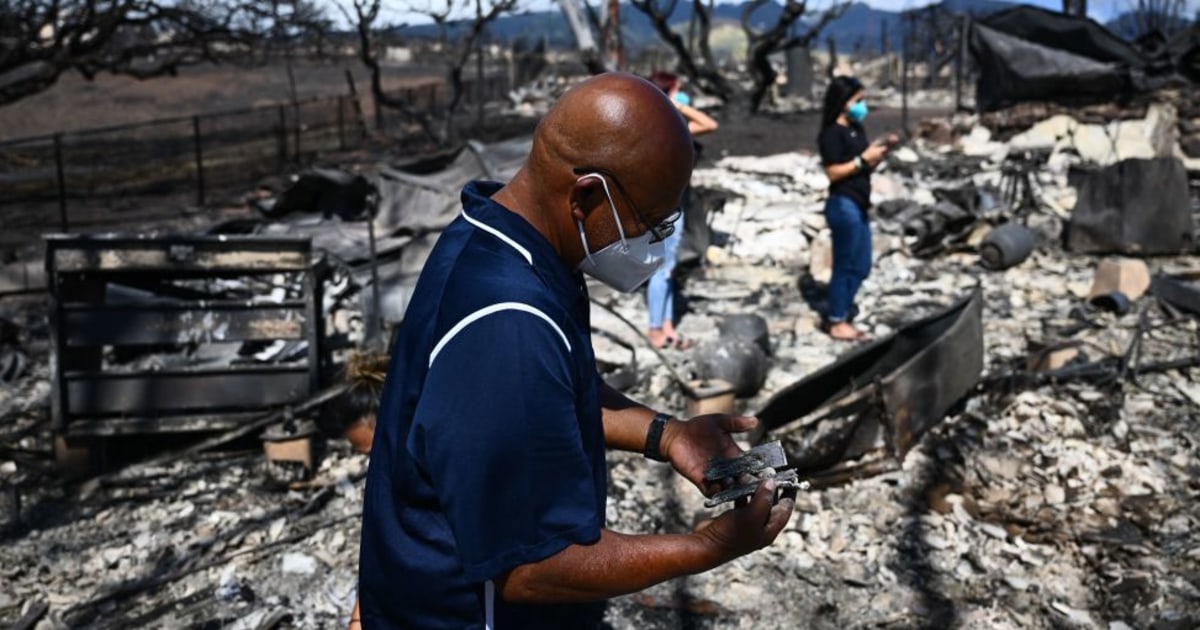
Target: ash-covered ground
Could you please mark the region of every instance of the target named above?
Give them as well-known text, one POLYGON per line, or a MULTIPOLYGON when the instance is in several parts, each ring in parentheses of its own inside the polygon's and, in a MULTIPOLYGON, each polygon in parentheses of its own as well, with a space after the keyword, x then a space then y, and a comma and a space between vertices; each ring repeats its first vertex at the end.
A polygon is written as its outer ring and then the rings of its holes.
MULTIPOLYGON (((909 453, 898 469, 799 496, 795 516, 774 545, 709 573, 677 580, 611 602, 606 620, 614 628, 1193 628, 1200 625, 1200 440, 1200 369, 1143 369, 1200 355, 1197 321, 1144 295, 1122 316, 1084 305, 1099 258, 1069 253, 1058 242, 1071 195, 1066 172, 1077 156, 1059 156, 1035 172, 1037 207, 1021 219, 1037 236, 1037 249, 1027 261, 1005 271, 985 271, 968 239, 918 259, 898 219, 879 216, 875 222, 875 266, 858 299, 860 325, 878 338, 943 307, 979 285, 984 297, 984 381, 909 453), (1033 345, 1055 339, 1077 341, 1076 365, 1114 356, 1130 367, 1096 378, 1040 383, 1020 379, 1033 345)), ((283 489, 274 483, 255 444, 152 466, 132 466, 99 482, 65 482, 52 467, 45 298, 35 295, 1 301, 4 318, 16 325, 16 343, 30 359, 28 372, 0 390, 0 526, 0 620, 10 624, 43 602, 49 609, 35 627, 341 628, 347 622, 355 579, 365 457, 333 440, 312 480, 283 489)), ((716 339, 719 321, 728 314, 756 313, 768 321, 773 352, 764 389, 736 404, 748 414, 761 408, 771 395, 853 349, 822 334, 801 278, 826 274, 827 233, 821 211, 825 181, 814 155, 786 153, 759 157, 720 157, 695 172, 694 185, 728 192, 730 199, 712 221, 717 243, 683 281, 681 331, 701 344, 696 349, 664 353, 676 372, 692 376, 700 347, 716 339)), ((629 533, 683 532, 710 514, 697 491, 661 465, 631 454, 612 454, 608 526, 629 533)), ((966 133, 952 146, 913 145, 874 178, 877 198, 932 203, 931 189, 944 185, 1000 186, 1000 146, 978 133, 966 133)), ((597 305, 593 324, 635 347, 640 376, 629 394, 653 407, 682 415, 685 401, 666 368, 618 318, 597 305)), ((645 317, 640 296, 616 296, 597 287, 592 297, 640 327, 645 317)), ((1200 258, 1170 255, 1146 260, 1151 272, 1200 272, 1200 258)), ((597 356, 621 363, 630 351, 597 335, 597 356)))

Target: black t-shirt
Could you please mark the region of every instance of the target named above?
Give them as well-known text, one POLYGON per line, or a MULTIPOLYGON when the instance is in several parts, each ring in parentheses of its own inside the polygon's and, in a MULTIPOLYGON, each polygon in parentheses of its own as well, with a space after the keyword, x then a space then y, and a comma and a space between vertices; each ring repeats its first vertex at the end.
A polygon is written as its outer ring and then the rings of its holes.
MULTIPOLYGON (((849 162, 868 148, 869 142, 865 131, 859 123, 852 123, 848 126, 833 124, 825 128, 819 136, 819 150, 823 165, 827 166, 849 162)), ((864 210, 870 208, 870 174, 868 169, 831 184, 829 194, 845 196, 853 200, 864 210)))

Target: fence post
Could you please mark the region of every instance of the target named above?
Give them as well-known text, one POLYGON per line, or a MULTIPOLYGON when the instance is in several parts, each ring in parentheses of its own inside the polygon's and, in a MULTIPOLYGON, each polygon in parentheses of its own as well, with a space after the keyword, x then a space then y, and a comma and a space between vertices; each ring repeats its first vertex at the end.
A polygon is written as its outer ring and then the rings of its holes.
POLYGON ((903 134, 906 139, 910 137, 908 126, 909 111, 908 106, 909 62, 909 56, 911 49, 909 24, 910 20, 906 16, 901 18, 902 30, 902 66, 901 81, 902 103, 902 124, 903 134))
POLYGON ((293 105, 295 121, 294 122, 294 142, 295 160, 298 165, 301 161, 301 125, 300 106, 298 102, 293 105))
POLYGON ((286 123, 286 118, 284 106, 282 104, 277 107, 278 117, 278 159, 281 170, 287 161, 287 146, 286 123))
POLYGON ((484 122, 484 103, 486 99, 485 93, 484 74, 484 49, 482 41, 480 40, 477 47, 476 74, 476 118, 477 134, 483 128, 484 122))
MULTIPOLYGON (((355 119, 359 129, 360 135, 360 140, 364 140, 368 133, 361 103, 351 71, 347 68, 343 70, 349 87, 350 97, 355 110, 355 119)), ((376 103, 376 119, 377 129, 382 128, 382 121, 378 103, 376 103)))
POLYGON ((345 97, 339 95, 337 98, 337 111, 339 146, 340 150, 346 150, 345 120, 344 107, 345 101, 345 97))
POLYGON ((200 116, 196 115, 192 119, 193 127, 195 162, 198 192, 197 193, 197 202, 199 206, 205 205, 205 183, 200 125, 200 116))
POLYGON ((970 26, 970 18, 969 14, 964 14, 961 19, 959 30, 959 49, 957 57, 955 84, 956 113, 963 110, 963 90, 964 76, 968 58, 970 26))
POLYGON ((63 151, 62 148, 62 133, 56 133, 53 137, 54 150, 56 167, 57 191, 59 206, 61 231, 65 233, 69 231, 69 227, 66 200, 63 151))

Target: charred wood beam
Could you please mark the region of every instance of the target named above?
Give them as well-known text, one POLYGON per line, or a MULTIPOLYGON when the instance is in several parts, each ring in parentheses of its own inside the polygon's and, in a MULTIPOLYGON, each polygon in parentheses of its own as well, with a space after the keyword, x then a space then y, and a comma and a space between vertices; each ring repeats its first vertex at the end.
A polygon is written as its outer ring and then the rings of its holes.
POLYGON ((11 628, 14 630, 32 630, 47 613, 49 609, 48 601, 39 599, 27 611, 11 628))
POLYGON ((201 409, 208 412, 224 409, 233 410, 282 404, 295 399, 307 389, 309 383, 308 366, 295 367, 266 366, 270 368, 172 371, 131 374, 103 373, 65 373, 65 380, 68 410, 70 414, 92 416, 113 414, 122 416, 142 414, 153 415, 184 412, 201 409), (220 407, 213 406, 218 400, 220 407))
MULTIPOLYGON (((1124 359, 1120 357, 1113 357, 1098 361, 1040 372, 1016 371, 984 378, 977 391, 982 392, 995 390, 1014 391, 1039 388, 1043 386, 1075 381, 1092 382, 1116 381, 1123 371, 1124 359)), ((1200 354, 1191 357, 1141 364, 1130 367, 1124 371, 1128 375, 1140 375, 1166 372, 1200 367, 1200 354)))

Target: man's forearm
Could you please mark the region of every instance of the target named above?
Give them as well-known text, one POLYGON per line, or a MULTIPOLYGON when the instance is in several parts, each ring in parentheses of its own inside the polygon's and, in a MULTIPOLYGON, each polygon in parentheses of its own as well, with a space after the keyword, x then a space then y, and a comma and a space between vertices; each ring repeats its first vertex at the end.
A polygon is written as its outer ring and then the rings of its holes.
POLYGON ((605 529, 596 543, 589 545, 572 545, 555 555, 538 562, 519 566, 497 580, 498 590, 506 601, 525 603, 565 603, 598 601, 642 590, 663 581, 712 569, 728 559, 722 557, 697 534, 655 535, 625 535, 605 529))
POLYGON ((599 391, 606 447, 613 449, 641 453, 644 447, 649 426, 655 412, 605 384, 601 384, 599 391))

